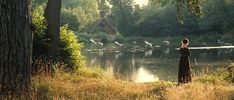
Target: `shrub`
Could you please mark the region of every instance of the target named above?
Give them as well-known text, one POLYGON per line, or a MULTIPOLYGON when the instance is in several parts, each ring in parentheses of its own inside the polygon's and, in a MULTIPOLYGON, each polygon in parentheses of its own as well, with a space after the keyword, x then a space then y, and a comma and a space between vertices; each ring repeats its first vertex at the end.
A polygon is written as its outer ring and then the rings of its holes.
MULTIPOLYGON (((84 57, 82 56, 81 55, 80 51, 83 46, 83 44, 82 43, 78 43, 77 37, 74 33, 74 32, 69 30, 68 27, 68 25, 64 25, 66 26, 61 27, 60 32, 60 53, 59 55, 63 62, 67 64, 70 69, 74 70, 84 65, 84 57)), ((33 61, 36 61, 36 59, 44 59, 39 57, 43 57, 46 58, 47 46, 47 36, 45 32, 47 25, 46 27, 46 22, 44 17, 43 14, 43 5, 40 5, 36 7, 32 14, 32 19, 33 23, 36 27, 35 31, 34 32, 34 38, 33 53, 35 60, 33 61)))
POLYGON ((126 38, 124 37, 120 34, 116 36, 115 40, 118 41, 126 42, 126 38))
POLYGON ((77 14, 75 13, 70 9, 62 9, 61 12, 61 25, 64 25, 68 23, 69 25, 69 29, 73 30, 74 31, 79 31, 80 30, 80 26, 81 22, 80 24, 77 17, 77 14))
POLYGON ((61 50, 60 51, 60 55, 62 59, 63 62, 67 63, 69 67, 71 70, 75 70, 80 67, 84 66, 85 63, 84 58, 81 54, 81 49, 83 46, 83 44, 78 42, 78 38, 74 33, 74 32, 68 29, 68 25, 65 25, 60 28, 60 39, 61 43, 60 41, 61 47, 60 45, 61 50))
POLYGON ((91 34, 85 32, 83 33, 79 33, 79 37, 80 41, 86 43, 91 41, 88 41, 92 38, 91 34))
POLYGON ((35 58, 39 57, 40 55, 44 55, 46 52, 46 39, 47 41, 45 31, 47 26, 46 23, 44 15, 43 17, 44 10, 43 12, 44 6, 45 5, 40 5, 36 6, 36 7, 32 13, 32 21, 35 27, 35 29, 33 33, 33 54, 35 58))
POLYGON ((106 44, 107 43, 113 42, 114 41, 114 37, 110 35, 106 34, 108 33, 101 32, 96 33, 94 34, 94 38, 96 38, 100 39, 101 42, 106 44))

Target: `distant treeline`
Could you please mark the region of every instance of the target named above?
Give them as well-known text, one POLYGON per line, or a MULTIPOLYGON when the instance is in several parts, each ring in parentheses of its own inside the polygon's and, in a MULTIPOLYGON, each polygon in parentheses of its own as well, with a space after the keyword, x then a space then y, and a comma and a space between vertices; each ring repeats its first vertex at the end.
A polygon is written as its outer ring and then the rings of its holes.
MULTIPOLYGON (((64 0, 62 4, 63 6, 61 12, 61 25, 68 23, 70 29, 74 31, 81 32, 85 32, 88 28, 91 25, 100 18, 99 12, 101 11, 105 12, 107 20, 116 28, 119 33, 123 35, 146 36, 158 36, 179 35, 190 34, 201 35, 207 33, 219 33, 221 34, 226 33, 232 30, 234 26, 234 0, 201 0, 200 5, 202 8, 202 16, 196 16, 188 12, 190 11, 185 7, 184 8, 182 16, 182 21, 179 20, 178 10, 175 3, 173 1, 175 0, 168 0, 168 3, 162 2, 155 3, 151 2, 146 6, 141 7, 137 5, 134 5, 133 0, 108 0, 109 3, 102 4, 98 1, 102 0, 64 0)), ((34 0, 33 3, 34 7, 41 4, 47 0, 34 0)))

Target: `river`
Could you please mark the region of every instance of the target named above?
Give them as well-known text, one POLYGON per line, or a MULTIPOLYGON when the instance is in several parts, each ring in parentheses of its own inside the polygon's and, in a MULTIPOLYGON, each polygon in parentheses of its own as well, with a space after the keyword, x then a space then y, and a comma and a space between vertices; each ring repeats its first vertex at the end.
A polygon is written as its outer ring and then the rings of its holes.
MULTIPOLYGON (((169 47, 155 47, 151 49, 147 48, 143 46, 139 46, 115 47, 117 46, 106 48, 108 47, 97 47, 90 45, 92 46, 87 46, 82 50, 85 57, 86 55, 87 65, 94 67, 99 67, 103 68, 106 72, 111 77, 118 75, 125 78, 127 80, 135 82, 147 82, 163 80, 170 81, 177 81, 178 67, 179 59, 180 55, 179 51, 175 48, 169 47)), ((192 67, 192 72, 194 77, 201 74, 211 73, 215 71, 219 68, 221 68, 228 65, 230 61, 234 61, 234 49, 226 47, 221 48, 213 47, 190 47, 191 54, 190 60, 192 67)))

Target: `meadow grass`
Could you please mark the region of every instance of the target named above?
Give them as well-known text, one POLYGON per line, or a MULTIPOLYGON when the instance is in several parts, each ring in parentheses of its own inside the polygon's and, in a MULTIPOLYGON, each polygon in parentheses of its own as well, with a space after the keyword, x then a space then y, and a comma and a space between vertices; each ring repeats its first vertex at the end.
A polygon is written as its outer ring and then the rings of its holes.
POLYGON ((65 99, 80 100, 117 100, 122 99, 133 100, 137 99, 138 100, 158 100, 156 99, 163 100, 230 100, 234 99, 234 84, 226 79, 229 75, 226 70, 221 70, 215 73, 207 75, 203 75, 195 77, 193 81, 189 83, 185 84, 179 85, 175 82, 161 81, 152 82, 148 83, 137 83, 125 81, 112 77, 108 77, 105 72, 100 69, 80 68, 77 72, 71 73, 66 73, 62 71, 56 71, 52 76, 46 75, 41 74, 33 77, 33 87, 34 93, 32 97, 36 99, 41 99, 43 100, 48 99, 61 100, 65 99))

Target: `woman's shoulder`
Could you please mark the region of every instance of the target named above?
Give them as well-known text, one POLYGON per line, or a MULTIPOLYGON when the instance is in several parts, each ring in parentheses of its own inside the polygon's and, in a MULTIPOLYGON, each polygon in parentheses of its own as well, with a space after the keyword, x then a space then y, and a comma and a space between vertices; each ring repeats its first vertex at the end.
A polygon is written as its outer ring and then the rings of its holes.
POLYGON ((188 50, 188 47, 180 47, 180 50, 188 50))
POLYGON ((188 47, 180 47, 180 49, 188 49, 188 47))

